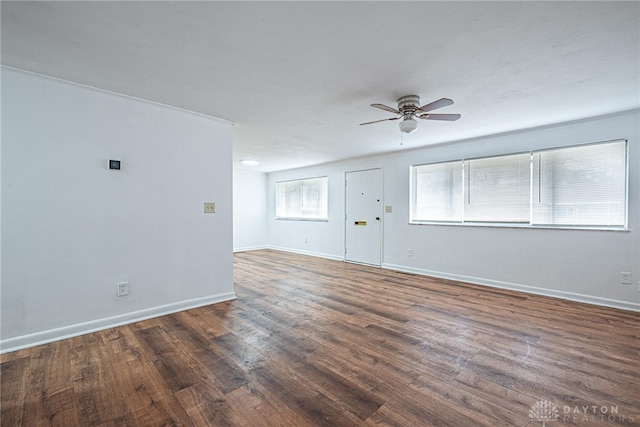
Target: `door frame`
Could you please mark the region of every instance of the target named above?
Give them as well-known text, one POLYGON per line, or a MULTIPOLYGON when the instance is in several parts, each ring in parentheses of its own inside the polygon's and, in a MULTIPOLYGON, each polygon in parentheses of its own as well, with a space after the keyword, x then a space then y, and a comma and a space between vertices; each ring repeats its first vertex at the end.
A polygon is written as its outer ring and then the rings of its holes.
POLYGON ((385 201, 384 196, 384 169, 382 165, 345 171, 343 175, 344 207, 344 215, 342 219, 343 229, 343 260, 346 262, 371 266, 375 266, 381 268, 384 262, 384 211, 385 213, 384 205, 385 201), (380 225, 379 229, 380 249, 379 260, 380 258, 380 264, 374 264, 360 263, 356 261, 348 260, 346 256, 347 252, 347 193, 346 189, 347 183, 347 177, 349 173, 371 171, 374 170, 380 170, 380 188, 379 188, 381 200, 380 211, 380 225))

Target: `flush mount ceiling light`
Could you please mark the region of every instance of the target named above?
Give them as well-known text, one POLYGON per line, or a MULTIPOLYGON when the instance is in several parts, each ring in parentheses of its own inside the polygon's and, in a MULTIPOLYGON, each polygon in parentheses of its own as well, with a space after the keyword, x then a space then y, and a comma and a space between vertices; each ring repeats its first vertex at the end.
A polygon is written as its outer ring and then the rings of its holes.
POLYGON ((452 105, 453 101, 447 98, 442 98, 420 107, 420 98, 416 95, 408 95, 402 97, 397 100, 398 108, 394 108, 381 104, 371 104, 372 107, 384 110, 399 115, 395 117, 363 123, 360 125, 366 125, 385 121, 402 119, 399 125, 401 132, 406 133, 411 133, 417 129, 418 123, 414 118, 433 120, 453 121, 457 120, 462 116, 459 114, 431 114, 427 112, 447 106, 452 105))
POLYGON ((247 166, 255 166, 259 164, 259 162, 255 160, 245 159, 246 160, 241 160, 241 164, 247 166))

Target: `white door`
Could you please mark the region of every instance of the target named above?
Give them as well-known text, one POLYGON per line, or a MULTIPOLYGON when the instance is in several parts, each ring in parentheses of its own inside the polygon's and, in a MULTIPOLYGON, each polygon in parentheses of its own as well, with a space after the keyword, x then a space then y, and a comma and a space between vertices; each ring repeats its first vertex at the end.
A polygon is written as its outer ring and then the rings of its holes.
POLYGON ((381 266, 382 203, 382 173, 381 168, 361 171, 347 172, 345 176, 345 203, 346 209, 345 222, 345 260, 348 261, 381 266))

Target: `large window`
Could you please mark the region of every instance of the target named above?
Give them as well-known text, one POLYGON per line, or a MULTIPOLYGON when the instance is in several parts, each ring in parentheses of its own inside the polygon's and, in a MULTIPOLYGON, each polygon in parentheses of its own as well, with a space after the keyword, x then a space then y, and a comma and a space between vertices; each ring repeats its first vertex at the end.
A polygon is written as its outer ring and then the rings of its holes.
POLYGON ((624 140, 610 143, 583 146, 538 152, 533 154, 533 165, 535 184, 533 202, 533 222, 537 224, 570 225, 585 225, 620 226, 625 224, 626 214, 626 144, 624 140))
POLYGON ((276 219, 328 220, 328 177, 306 179, 278 182, 276 184, 276 219))
POLYGON ((411 197, 410 222, 415 223, 445 222, 450 223, 484 223, 579 227, 625 228, 627 204, 627 145, 625 140, 503 156, 411 166, 411 197))

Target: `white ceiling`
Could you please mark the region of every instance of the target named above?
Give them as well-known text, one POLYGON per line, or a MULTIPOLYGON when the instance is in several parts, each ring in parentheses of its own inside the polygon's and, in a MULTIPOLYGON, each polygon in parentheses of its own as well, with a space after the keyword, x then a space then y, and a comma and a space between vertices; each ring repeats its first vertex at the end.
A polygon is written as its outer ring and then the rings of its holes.
POLYGON ((2 64, 162 103, 233 121, 234 164, 247 157, 262 162, 255 170, 273 171, 353 157, 456 140, 640 108, 640 2, 363 2, 1 2, 2 64), (458 122, 421 121, 417 131, 405 137, 401 148, 398 122, 386 122, 360 127, 359 123, 394 116, 368 106, 373 102, 395 106, 398 96, 417 93, 424 103, 443 97, 453 98, 455 104, 435 112, 463 114, 458 122))

